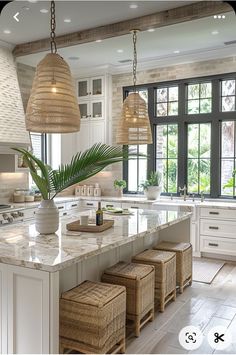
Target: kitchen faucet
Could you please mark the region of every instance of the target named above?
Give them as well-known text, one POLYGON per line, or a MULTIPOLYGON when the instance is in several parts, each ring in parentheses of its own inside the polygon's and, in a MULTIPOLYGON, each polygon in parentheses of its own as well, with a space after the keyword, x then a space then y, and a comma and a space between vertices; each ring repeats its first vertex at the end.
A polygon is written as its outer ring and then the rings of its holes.
POLYGON ((180 196, 181 196, 181 192, 183 192, 183 195, 182 195, 184 199, 185 202, 187 197, 188 197, 187 192, 187 188, 185 184, 183 188, 179 187, 180 196))

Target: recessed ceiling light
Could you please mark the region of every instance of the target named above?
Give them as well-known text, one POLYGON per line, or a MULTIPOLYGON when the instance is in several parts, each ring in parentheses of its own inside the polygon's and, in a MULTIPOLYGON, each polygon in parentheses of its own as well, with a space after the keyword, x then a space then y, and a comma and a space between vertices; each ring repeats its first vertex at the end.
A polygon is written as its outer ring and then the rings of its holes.
POLYGON ((154 32, 156 30, 153 28, 151 28, 146 31, 150 32, 154 32))
POLYGON ((119 49, 118 48, 117 53, 123 53, 125 51, 123 49, 119 49))
POLYGON ((11 34, 11 31, 7 29, 6 29, 2 32, 5 34, 11 34))
POLYGON ((69 18, 65 18, 64 21, 66 23, 71 23, 71 19, 69 18))
POLYGON ((42 8, 44 9, 40 9, 40 12, 44 14, 48 13, 49 11, 50 10, 46 9, 42 8))
POLYGON ((138 5, 136 4, 130 4, 129 7, 131 9, 137 9, 138 7, 138 5))
POLYGON ((28 2, 33 3, 37 3, 39 1, 37 0, 28 0, 28 2))
POLYGON ((79 60, 79 57, 77 56, 71 56, 69 57, 68 58, 68 59, 74 61, 79 60))
POLYGON ((212 35, 216 35, 220 33, 216 30, 215 30, 211 32, 212 35))
POLYGON ((103 41, 100 39, 98 39, 94 42, 99 43, 103 41))
POLYGON ((179 50, 176 50, 172 53, 177 54, 181 53, 180 52, 179 50))
POLYGON ((23 9, 22 10, 30 11, 29 10, 31 9, 27 6, 25 6, 21 8, 23 9))

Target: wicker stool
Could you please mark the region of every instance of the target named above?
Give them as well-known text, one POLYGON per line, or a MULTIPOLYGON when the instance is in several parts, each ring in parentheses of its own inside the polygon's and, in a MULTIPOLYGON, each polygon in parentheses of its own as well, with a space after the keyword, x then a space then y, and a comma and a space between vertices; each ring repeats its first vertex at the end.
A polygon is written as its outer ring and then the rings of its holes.
POLYGON ((176 258, 175 253, 163 251, 153 250, 145 250, 145 251, 133 257, 132 261, 136 263, 142 263, 155 266, 155 300, 158 305, 161 312, 163 312, 166 304, 170 301, 176 299, 176 258))
POLYGON ((121 285, 126 287, 126 319, 134 322, 135 336, 140 336, 140 329, 149 321, 153 321, 154 317, 154 285, 155 277, 154 266, 132 263, 119 262, 119 263, 105 270, 101 280, 104 282, 121 285))
POLYGON ((96 282, 85 281, 80 285, 62 294, 60 301, 60 352, 63 353, 65 349, 74 350, 83 353, 112 353, 125 352, 125 325, 126 303, 126 292, 125 287, 114 285, 96 282))
POLYGON ((185 287, 192 284, 192 247, 190 243, 179 243, 165 242, 161 242, 154 247, 155 250, 162 250, 174 252, 176 253, 176 280, 177 284, 179 287, 179 292, 183 294, 184 287, 185 287))

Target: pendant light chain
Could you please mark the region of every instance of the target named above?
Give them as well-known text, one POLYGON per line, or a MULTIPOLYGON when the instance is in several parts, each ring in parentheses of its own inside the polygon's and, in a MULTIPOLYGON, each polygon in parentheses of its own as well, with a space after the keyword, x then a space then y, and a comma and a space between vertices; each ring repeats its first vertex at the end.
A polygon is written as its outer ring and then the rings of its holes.
POLYGON ((57 53, 57 48, 55 39, 56 37, 55 28, 56 30, 56 24, 55 7, 55 1, 51 1, 51 9, 50 7, 51 15, 51 31, 50 35, 51 49, 51 53, 57 53))
POLYGON ((133 45, 134 53, 133 51, 134 56, 133 63, 133 79, 134 91, 136 94, 136 90, 137 74, 137 46, 136 48, 137 42, 137 31, 135 30, 133 30, 133 45))

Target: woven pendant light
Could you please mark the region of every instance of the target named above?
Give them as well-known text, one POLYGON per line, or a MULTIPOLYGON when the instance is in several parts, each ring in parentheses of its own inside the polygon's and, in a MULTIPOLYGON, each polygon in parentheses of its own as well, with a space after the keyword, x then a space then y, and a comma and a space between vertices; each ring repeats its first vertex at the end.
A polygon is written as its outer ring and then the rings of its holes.
POLYGON ((75 132, 80 130, 80 114, 78 102, 75 94, 75 90, 70 70, 68 65, 64 60, 57 52, 55 38, 55 2, 51 0, 51 53, 47 54, 43 60, 37 66, 32 88, 26 111, 26 129, 31 132, 48 133, 66 133, 75 132))
POLYGON ((139 94, 136 89, 136 81, 137 59, 136 40, 137 42, 137 30, 133 30, 134 57, 133 64, 133 76, 134 92, 131 92, 128 96, 123 102, 122 115, 118 125, 116 139, 116 143, 122 145, 131 145, 152 144, 152 135, 147 105, 143 98, 139 94))

